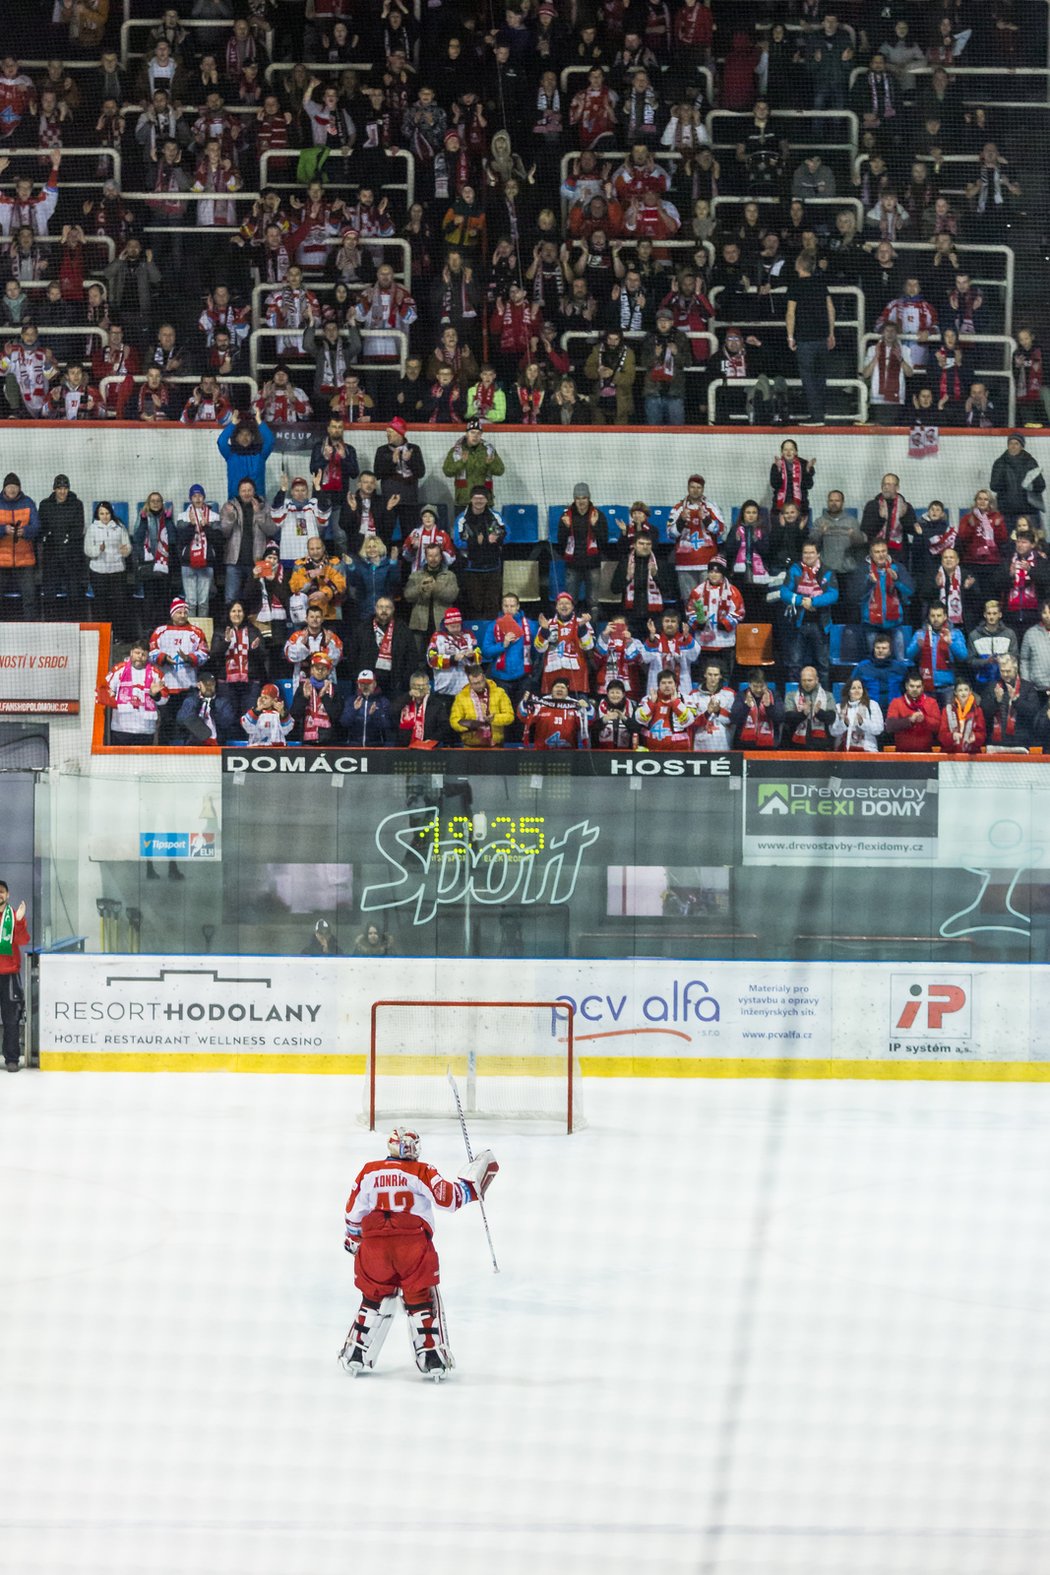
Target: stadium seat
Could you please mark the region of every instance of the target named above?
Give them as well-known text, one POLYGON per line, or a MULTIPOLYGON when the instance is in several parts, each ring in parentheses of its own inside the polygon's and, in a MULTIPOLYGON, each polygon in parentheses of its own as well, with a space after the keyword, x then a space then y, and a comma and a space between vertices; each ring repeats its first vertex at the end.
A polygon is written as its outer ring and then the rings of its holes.
POLYGON ((539 563, 535 560, 508 560, 504 562, 503 589, 505 594, 516 594, 523 603, 540 601, 540 591, 539 563))
POLYGON ((507 528, 506 542, 518 544, 532 544, 539 540, 539 519, 538 506, 534 504, 512 504, 504 507, 500 506, 498 510, 507 528))

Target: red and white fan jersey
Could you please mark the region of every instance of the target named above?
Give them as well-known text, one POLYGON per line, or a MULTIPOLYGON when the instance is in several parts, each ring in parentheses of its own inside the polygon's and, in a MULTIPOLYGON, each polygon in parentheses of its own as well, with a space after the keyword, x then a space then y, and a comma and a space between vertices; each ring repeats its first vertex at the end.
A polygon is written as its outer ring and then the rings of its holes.
POLYGON ((254 406, 257 418, 271 425, 279 425, 305 422, 310 418, 312 408, 305 390, 290 383, 285 387, 272 386, 257 397, 254 406))
POLYGON ((703 689, 694 691, 688 699, 696 718, 693 733, 693 750, 700 752, 720 752, 731 748, 731 737, 729 723, 735 692, 730 686, 725 685, 713 694, 703 689))
POLYGON ((59 368, 42 344, 27 346, 16 340, 6 344, 0 362, 0 371, 15 378, 27 409, 34 416, 41 416, 47 404, 51 381, 59 375, 59 368))
POLYGON ((435 1208, 453 1212, 475 1200, 475 1192, 470 1182, 463 1180, 448 1181, 434 1167, 421 1161, 387 1159, 368 1162, 360 1171, 346 1205, 346 1230, 350 1236, 360 1236, 363 1223, 370 1213, 414 1215, 429 1234, 433 1233, 435 1208))
POLYGON ((671 509, 667 533, 676 542, 674 562, 676 569, 702 569, 717 553, 728 533, 725 521, 720 512, 705 499, 694 502, 684 498, 671 509))
POLYGON ((201 630, 191 623, 179 625, 168 623, 154 629, 150 638, 150 662, 159 669, 167 696, 176 695, 195 686, 196 670, 208 663, 209 647, 201 630))
POLYGON ((737 625, 744 616, 745 609, 742 595, 737 587, 724 579, 718 586, 706 580, 694 588, 689 597, 686 610, 687 621, 694 627, 700 625, 697 635, 700 651, 728 649, 735 646, 737 625))
POLYGON ((277 356, 292 355, 300 356, 304 353, 302 331, 308 322, 308 316, 311 312, 316 323, 321 321, 321 310, 319 300, 314 292, 303 288, 295 289, 287 285, 270 295, 266 302, 266 325, 274 329, 287 328, 301 331, 279 336, 275 341, 275 352, 277 356))
POLYGON ((440 629, 431 636, 426 655, 427 664, 434 673, 434 691, 454 697, 467 683, 466 666, 481 661, 475 635, 466 629, 455 635, 446 629, 440 629))

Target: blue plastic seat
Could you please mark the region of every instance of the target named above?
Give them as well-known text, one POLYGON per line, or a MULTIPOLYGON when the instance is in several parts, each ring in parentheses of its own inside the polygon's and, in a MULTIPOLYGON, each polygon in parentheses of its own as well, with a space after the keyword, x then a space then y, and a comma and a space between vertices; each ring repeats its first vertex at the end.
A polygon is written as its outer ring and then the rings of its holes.
POLYGON ((539 517, 538 506, 534 504, 512 504, 504 506, 496 506, 507 528, 507 543, 528 544, 537 542, 539 538, 539 517))

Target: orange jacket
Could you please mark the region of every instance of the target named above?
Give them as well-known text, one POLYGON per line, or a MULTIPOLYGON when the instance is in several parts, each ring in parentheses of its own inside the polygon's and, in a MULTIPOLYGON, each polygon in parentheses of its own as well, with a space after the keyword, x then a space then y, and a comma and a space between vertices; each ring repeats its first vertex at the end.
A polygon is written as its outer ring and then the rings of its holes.
POLYGON ((40 528, 39 520, 35 503, 21 491, 13 502, 0 490, 0 569, 31 567, 36 563, 34 542, 40 528))

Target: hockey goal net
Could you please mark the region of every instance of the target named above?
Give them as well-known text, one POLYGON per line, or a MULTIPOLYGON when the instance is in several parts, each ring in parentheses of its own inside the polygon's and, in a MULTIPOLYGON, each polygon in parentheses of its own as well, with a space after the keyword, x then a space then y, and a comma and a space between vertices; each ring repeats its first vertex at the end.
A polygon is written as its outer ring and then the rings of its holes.
POLYGON ((467 1117, 547 1121, 570 1133, 584 1124, 579 1069, 574 1046, 574 1008, 564 1001, 458 1001, 384 1000, 373 1003, 365 1114, 370 1128, 404 1118, 455 1118, 455 1103, 447 1072, 455 1076, 467 1117))

